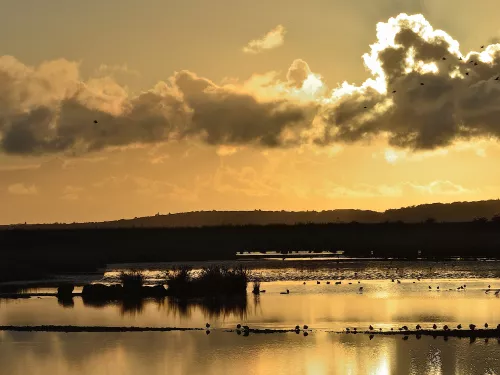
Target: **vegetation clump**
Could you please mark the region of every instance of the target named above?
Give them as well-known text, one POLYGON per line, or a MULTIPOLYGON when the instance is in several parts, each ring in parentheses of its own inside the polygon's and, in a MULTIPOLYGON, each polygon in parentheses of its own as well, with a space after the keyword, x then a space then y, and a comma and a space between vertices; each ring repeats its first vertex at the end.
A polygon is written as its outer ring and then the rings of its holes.
POLYGON ((249 275, 247 270, 241 266, 236 267, 231 269, 224 266, 211 265, 202 269, 197 275, 193 275, 192 269, 188 267, 181 267, 174 270, 167 280, 168 294, 177 297, 209 297, 239 295, 246 294, 249 275))

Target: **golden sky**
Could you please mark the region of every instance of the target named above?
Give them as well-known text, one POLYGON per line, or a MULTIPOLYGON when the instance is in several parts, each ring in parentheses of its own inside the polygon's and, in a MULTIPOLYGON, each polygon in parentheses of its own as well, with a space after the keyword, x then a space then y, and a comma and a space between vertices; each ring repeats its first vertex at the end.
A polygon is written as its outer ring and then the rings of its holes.
POLYGON ((500 35, 496 14, 499 1, 425 0, 397 0, 357 1, 317 0, 233 1, 105 0, 69 1, 1 0, 0 21, 0 223, 95 221, 191 210, 326 210, 338 208, 384 209, 430 202, 445 202, 499 198, 500 177, 496 167, 499 154, 500 82, 494 80, 500 73, 500 45, 494 44, 500 35))

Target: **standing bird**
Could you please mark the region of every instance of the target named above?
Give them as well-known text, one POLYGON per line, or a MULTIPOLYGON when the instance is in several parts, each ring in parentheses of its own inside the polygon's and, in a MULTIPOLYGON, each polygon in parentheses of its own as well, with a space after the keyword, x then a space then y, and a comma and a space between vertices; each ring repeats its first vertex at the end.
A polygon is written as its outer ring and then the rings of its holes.
POLYGON ((428 289, 432 289, 432 287, 430 286, 428 286, 428 289))
POLYGON ((486 329, 489 327, 488 323, 485 323, 484 326, 486 329))
POLYGON ((459 323, 457 326, 457 329, 461 329, 462 327, 461 323, 460 325, 459 323))
POLYGON ((363 291, 363 287, 359 287, 359 292, 362 292, 363 291))
POLYGON ((372 325, 370 325, 369 328, 370 332, 371 331, 374 329, 372 325))
POLYGON ((208 323, 206 323, 206 328, 210 328, 210 324, 208 323))
POLYGON ((305 330, 307 330, 309 328, 308 325, 304 325, 303 328, 305 330))
POLYGON ((318 286, 320 283, 320 281, 317 281, 318 286))
POLYGON ((433 326, 433 329, 437 329, 437 325, 435 323, 433 326))
POLYGON ((416 325, 416 330, 420 330, 421 329, 421 325, 419 324, 416 325))
POLYGON ((469 326, 470 330, 475 330, 476 326, 477 325, 471 324, 469 326))
POLYGON ((449 329, 448 325, 444 325, 443 329, 446 331, 450 330, 449 329))

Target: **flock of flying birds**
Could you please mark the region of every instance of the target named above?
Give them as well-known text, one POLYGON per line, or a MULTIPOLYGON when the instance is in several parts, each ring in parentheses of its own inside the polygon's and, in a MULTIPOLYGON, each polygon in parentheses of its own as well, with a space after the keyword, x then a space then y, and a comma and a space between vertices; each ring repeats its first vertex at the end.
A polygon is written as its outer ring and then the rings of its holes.
MULTIPOLYGON (((478 64, 478 62, 470 59, 469 64, 473 64, 475 66, 479 65, 478 64)), ((499 81, 500 80, 500 76, 495 77, 495 81, 499 81)), ((469 76, 469 71, 465 72, 466 77, 467 76, 469 76)), ((446 61, 447 59, 446 57, 442 57, 442 60, 446 61)), ((398 90, 393 90, 392 92, 394 95, 397 91, 398 90)), ((425 85, 424 82, 421 82, 420 85, 423 86, 425 85)), ((461 57, 458 58, 460 59, 458 60, 463 61, 463 58, 461 57)), ((483 45, 479 48, 484 49, 484 45, 483 45)), ((365 106, 363 107, 366 109, 369 107, 365 106)))

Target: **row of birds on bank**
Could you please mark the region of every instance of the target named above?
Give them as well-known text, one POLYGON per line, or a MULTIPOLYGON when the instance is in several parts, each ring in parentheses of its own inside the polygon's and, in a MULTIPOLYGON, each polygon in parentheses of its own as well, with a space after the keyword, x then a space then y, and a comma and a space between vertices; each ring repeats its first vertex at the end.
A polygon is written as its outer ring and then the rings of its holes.
MULTIPOLYGON (((345 330, 346 333, 357 333, 358 331, 356 327, 352 328, 347 327, 345 330)), ((400 331, 410 331, 410 330, 407 325, 400 327, 397 329, 400 331)), ((415 325, 415 330, 419 331, 424 329, 423 328, 420 324, 415 325)), ((478 327, 474 324, 469 324, 469 329, 473 331, 478 327)), ((445 331, 449 331, 450 329, 449 325, 445 325, 441 328, 445 331)), ((461 323, 456 326, 456 329, 460 330, 463 328, 461 323)), ((369 327, 369 331, 374 331, 376 330, 371 324, 369 327)), ((484 325, 484 329, 489 329, 489 325, 490 324, 486 323, 484 325)), ((438 326, 435 324, 433 324, 432 329, 437 330, 438 326)), ((496 328, 496 330, 500 330, 500 324, 498 324, 496 328)), ((394 328, 390 328, 391 331, 394 331, 394 328)), ((379 331, 382 331, 382 328, 379 328, 379 331)))
MULTIPOLYGON (((236 331, 239 335, 243 333, 247 337, 250 331, 250 327, 246 325, 236 324, 236 331)), ((304 336, 308 336, 309 325, 303 325, 302 329, 299 325, 296 325, 294 330, 296 334, 303 332, 304 336)), ((352 328, 348 327, 344 329, 346 333, 359 333, 356 327, 352 328)), ((397 329, 401 332, 411 331, 408 326, 405 325, 397 329)), ((211 325, 208 323, 206 323, 206 335, 210 334, 210 329, 211 325)), ((415 331, 420 331, 424 329, 419 323, 415 327, 415 331)), ((469 324, 469 329, 472 331, 476 330, 477 326, 474 324, 469 324)), ((441 328, 445 331, 449 331, 452 329, 447 325, 445 325, 441 328)), ((457 331, 463 328, 461 323, 456 326, 457 331)), ((437 331, 438 327, 437 324, 433 324, 432 329, 437 331)), ((368 329, 370 331, 374 331, 376 330, 371 324, 368 329)), ((484 329, 488 329, 490 328, 488 323, 484 323, 484 329)), ((496 330, 500 331, 500 324, 497 324, 496 330)), ((394 331, 394 328, 390 328, 390 331, 394 331)), ((379 331, 382 331, 382 328, 379 328, 379 331)))

